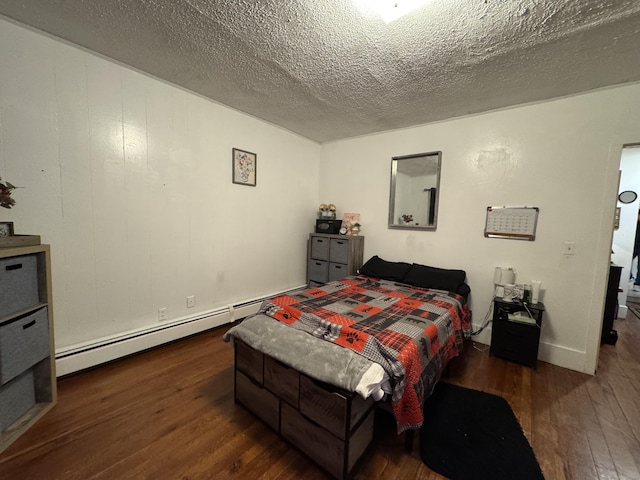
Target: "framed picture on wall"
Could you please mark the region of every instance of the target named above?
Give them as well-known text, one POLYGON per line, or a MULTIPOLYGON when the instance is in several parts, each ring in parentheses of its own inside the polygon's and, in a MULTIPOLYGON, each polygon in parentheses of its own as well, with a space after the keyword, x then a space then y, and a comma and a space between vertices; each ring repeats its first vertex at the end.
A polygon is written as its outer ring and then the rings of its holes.
POLYGON ((256 186, 257 168, 257 154, 234 148, 233 148, 232 153, 233 183, 250 186, 256 186))

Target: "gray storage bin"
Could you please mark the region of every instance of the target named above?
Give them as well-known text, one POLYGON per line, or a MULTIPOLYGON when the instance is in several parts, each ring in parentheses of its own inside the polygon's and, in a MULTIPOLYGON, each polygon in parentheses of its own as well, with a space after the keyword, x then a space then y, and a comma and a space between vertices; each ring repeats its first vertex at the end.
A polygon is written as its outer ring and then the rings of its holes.
POLYGON ((341 264, 329 263, 329 273, 328 280, 329 282, 342 279, 348 276, 348 268, 346 264, 341 264))
POLYGON ((13 321, 0 325, 0 383, 4 384, 45 358, 50 355, 48 319, 47 307, 44 307, 31 314, 13 321))
POLYGON ((310 259, 308 263, 309 277, 310 281, 313 281, 321 283, 327 283, 329 275, 329 263, 325 261, 319 260, 310 259))
POLYGON ((325 260, 329 260, 330 239, 325 237, 313 236, 311 239, 311 257, 315 259, 325 260))
POLYGON ((4 431, 35 405, 35 397, 34 380, 32 371, 28 370, 12 381, 0 387, 0 431, 4 431))
POLYGON ((0 317, 9 315, 26 308, 36 305, 39 301, 37 275, 37 259, 36 255, 25 255, 0 259, 0 317))
POLYGON ((332 262, 341 263, 347 264, 349 259, 349 254, 350 244, 349 240, 345 239, 337 239, 333 238, 335 239, 331 239, 330 252, 330 256, 329 260, 332 262))

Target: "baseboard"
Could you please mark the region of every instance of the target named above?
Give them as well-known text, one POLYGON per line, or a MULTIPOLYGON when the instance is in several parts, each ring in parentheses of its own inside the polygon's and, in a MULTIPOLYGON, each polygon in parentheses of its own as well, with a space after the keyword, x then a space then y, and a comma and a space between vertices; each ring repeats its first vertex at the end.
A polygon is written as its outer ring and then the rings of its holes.
POLYGON ((626 319, 628 312, 628 307, 625 305, 619 305, 618 309, 618 313, 617 318, 626 319))
POLYGON ((263 300, 286 292, 279 292, 272 295, 232 305, 209 312, 205 312, 193 317, 185 317, 174 321, 151 327, 125 332, 117 335, 75 345, 56 350, 56 376, 60 377, 92 367, 152 348, 227 324, 257 312, 263 300))
MULTIPOLYGON (((546 362, 561 367, 592 375, 595 373, 586 367, 586 352, 547 343, 541 341, 539 345, 538 360, 546 362)), ((476 336, 472 337, 473 341, 489 346, 491 343, 491 325, 476 336)), ((473 325, 474 331, 480 327, 480 325, 473 325)))

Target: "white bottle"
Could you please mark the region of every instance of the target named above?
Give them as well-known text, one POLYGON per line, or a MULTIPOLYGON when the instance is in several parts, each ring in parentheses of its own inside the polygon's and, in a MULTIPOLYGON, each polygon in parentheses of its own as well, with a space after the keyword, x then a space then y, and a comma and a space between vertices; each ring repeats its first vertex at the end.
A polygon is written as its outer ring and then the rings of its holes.
POLYGON ((532 288, 531 303, 533 304, 537 304, 539 300, 540 291, 541 285, 541 281, 537 280, 532 280, 531 282, 532 288))

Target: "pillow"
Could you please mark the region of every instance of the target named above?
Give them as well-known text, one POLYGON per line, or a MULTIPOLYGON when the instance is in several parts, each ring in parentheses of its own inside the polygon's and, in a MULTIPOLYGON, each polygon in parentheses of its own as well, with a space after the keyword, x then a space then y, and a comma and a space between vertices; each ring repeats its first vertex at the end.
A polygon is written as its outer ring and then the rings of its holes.
POLYGON ((401 281, 404 283, 423 288, 431 288, 461 293, 457 291, 465 285, 466 272, 462 270, 450 270, 416 264, 414 263, 401 281))
POLYGON ((400 262, 389 262, 382 259, 376 255, 370 259, 360 268, 359 273, 366 276, 394 281, 403 281, 403 279, 411 267, 410 263, 400 262))

